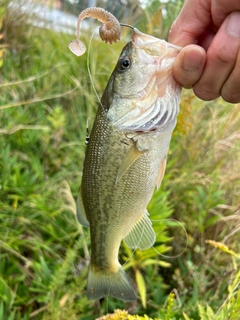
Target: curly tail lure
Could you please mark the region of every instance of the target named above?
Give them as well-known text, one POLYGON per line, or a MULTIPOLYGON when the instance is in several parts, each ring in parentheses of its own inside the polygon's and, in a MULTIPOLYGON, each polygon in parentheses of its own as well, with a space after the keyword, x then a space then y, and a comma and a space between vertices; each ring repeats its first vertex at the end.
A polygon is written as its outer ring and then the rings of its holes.
MULTIPOLYGON (((81 56, 86 51, 86 47, 84 43, 80 39, 80 24, 83 19, 89 17, 99 20, 102 24, 99 30, 99 34, 102 40, 107 43, 117 42, 121 37, 122 34, 121 25, 117 19, 111 13, 107 11, 102 8, 96 7, 92 7, 84 10, 80 13, 78 20, 77 26, 76 39, 71 41, 68 47, 76 56, 81 56)), ((133 28, 127 25, 123 25, 126 26, 133 28)))

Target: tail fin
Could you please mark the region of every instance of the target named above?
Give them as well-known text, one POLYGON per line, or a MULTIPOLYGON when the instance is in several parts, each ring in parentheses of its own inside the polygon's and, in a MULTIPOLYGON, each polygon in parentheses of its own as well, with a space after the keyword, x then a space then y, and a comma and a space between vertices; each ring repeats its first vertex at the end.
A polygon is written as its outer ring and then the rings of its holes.
POLYGON ((110 296, 126 301, 131 301, 136 300, 136 296, 133 288, 127 275, 119 263, 119 268, 116 273, 110 272, 95 271, 90 264, 89 268, 87 292, 88 299, 99 299, 105 296, 110 296))

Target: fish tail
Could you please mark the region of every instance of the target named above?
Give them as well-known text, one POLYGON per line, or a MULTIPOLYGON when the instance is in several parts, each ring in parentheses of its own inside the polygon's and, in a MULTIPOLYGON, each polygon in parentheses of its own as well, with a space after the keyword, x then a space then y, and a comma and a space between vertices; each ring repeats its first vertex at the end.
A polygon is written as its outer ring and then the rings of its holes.
POLYGON ((92 300, 101 298, 106 296, 110 296, 126 301, 131 301, 136 300, 136 296, 133 288, 127 275, 120 264, 117 272, 112 272, 106 271, 106 272, 95 270, 90 264, 88 276, 87 295, 88 299, 92 300))

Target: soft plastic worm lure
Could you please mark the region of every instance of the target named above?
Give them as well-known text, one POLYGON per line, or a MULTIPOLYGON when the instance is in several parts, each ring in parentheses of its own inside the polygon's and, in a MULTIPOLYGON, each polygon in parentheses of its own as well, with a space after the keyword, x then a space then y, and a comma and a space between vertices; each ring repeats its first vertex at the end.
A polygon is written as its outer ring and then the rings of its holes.
POLYGON ((86 9, 81 12, 78 19, 77 28, 77 33, 76 31, 77 38, 71 41, 68 47, 75 55, 79 56, 83 54, 86 50, 84 43, 79 39, 80 35, 80 24, 83 19, 87 17, 95 18, 96 19, 103 23, 102 24, 99 30, 99 34, 102 40, 107 43, 117 42, 121 37, 122 33, 121 26, 118 20, 109 12, 101 8, 96 7, 92 7, 86 9))

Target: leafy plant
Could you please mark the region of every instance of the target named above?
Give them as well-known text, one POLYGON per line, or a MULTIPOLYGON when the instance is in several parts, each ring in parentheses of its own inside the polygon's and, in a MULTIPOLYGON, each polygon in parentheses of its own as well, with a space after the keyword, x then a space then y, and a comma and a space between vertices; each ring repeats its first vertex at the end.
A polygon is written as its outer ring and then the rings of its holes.
MULTIPOLYGON (((82 166, 85 150, 86 121, 90 116, 89 125, 90 129, 97 106, 97 101, 87 70, 87 55, 77 60, 66 47, 72 36, 34 27, 21 10, 10 11, 7 0, 0 9, 1 44, 0 49, 0 124, 0 318, 5 320, 52 319, 74 319, 91 320, 119 308, 128 310, 120 316, 127 318, 192 319, 239 319, 240 302, 239 291, 239 238, 240 222, 239 215, 240 205, 239 196, 240 128, 239 105, 229 105, 220 99, 205 103, 195 98, 191 92, 183 92, 181 100, 181 111, 171 144, 166 172, 161 189, 156 192, 148 208, 157 237, 157 243, 150 250, 133 252, 123 245, 119 255, 124 266, 131 275, 139 297, 137 303, 129 304, 110 298, 100 302, 87 301, 85 293, 90 244, 88 231, 80 227, 75 216, 75 201, 80 183, 82 166)), ((89 57, 90 70, 97 93, 101 95, 125 41, 109 46, 93 37, 89 57)), ((170 1, 166 4, 153 1, 145 9, 144 27, 139 21, 139 29, 149 28, 151 32, 165 36, 182 2, 170 1), (155 9, 156 15, 152 22, 151 14, 155 9)), ((86 44, 91 36, 86 34, 86 44)))

